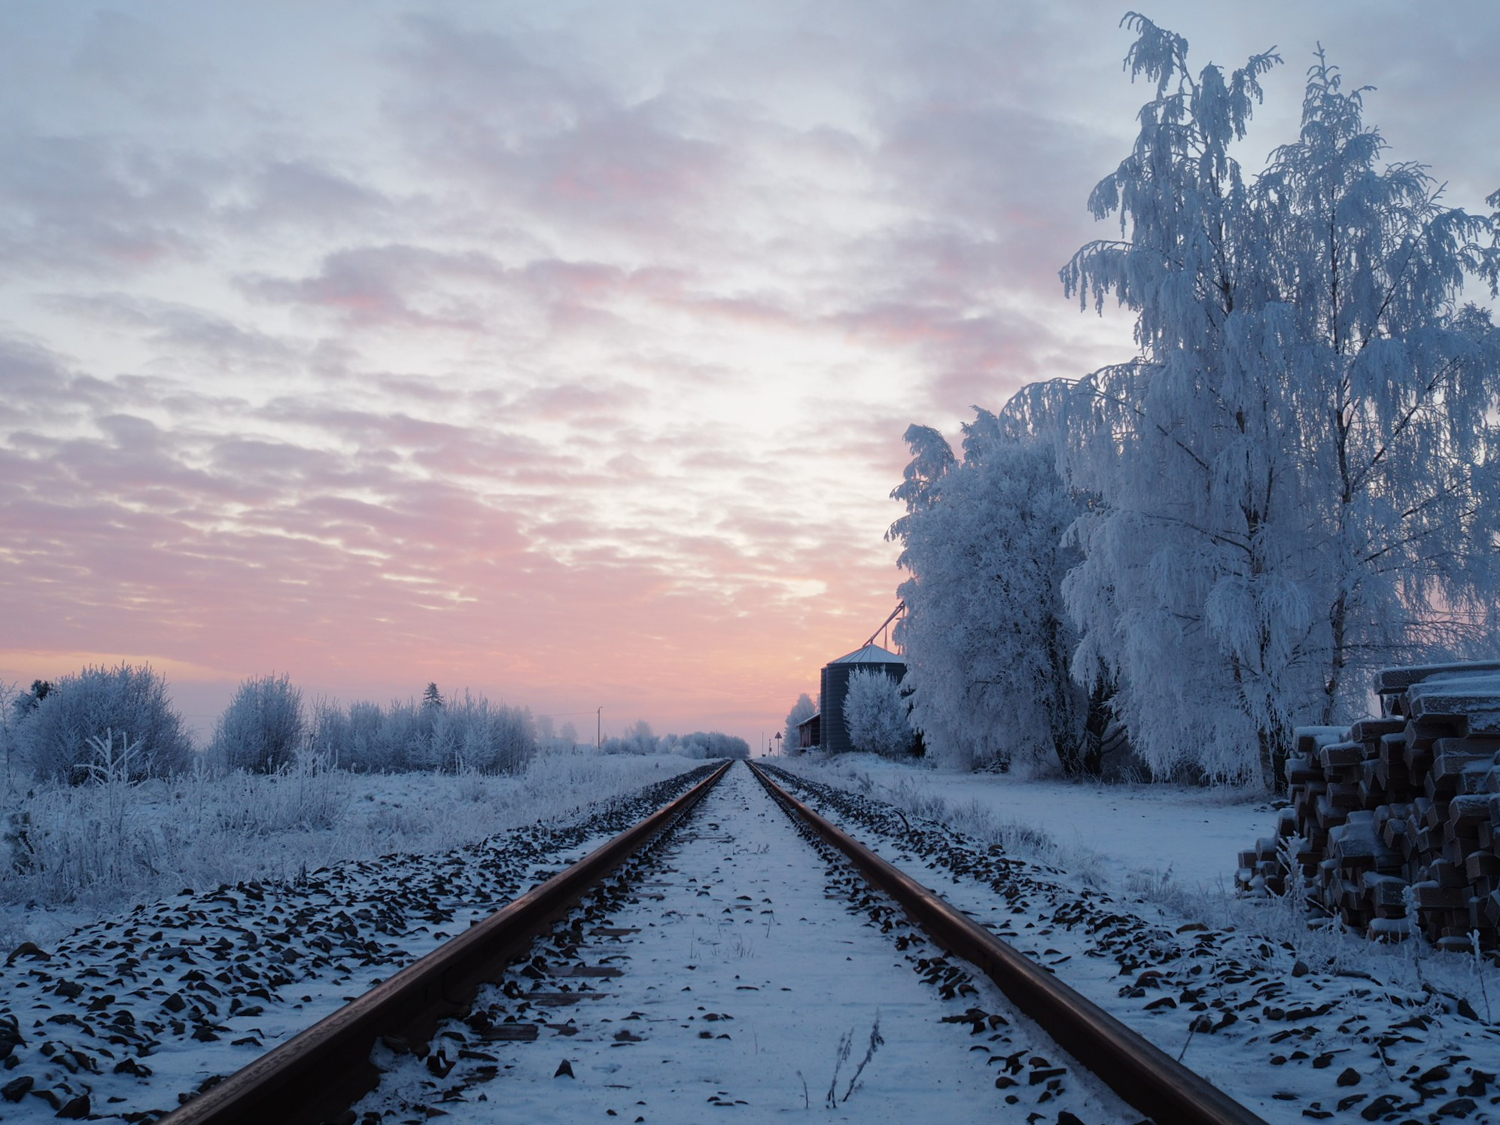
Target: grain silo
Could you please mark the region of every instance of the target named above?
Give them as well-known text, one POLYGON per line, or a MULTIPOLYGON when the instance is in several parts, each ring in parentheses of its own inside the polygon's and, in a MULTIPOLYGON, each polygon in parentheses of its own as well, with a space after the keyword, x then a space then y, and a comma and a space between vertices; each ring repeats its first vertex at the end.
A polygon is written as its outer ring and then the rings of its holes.
POLYGON ((907 668, 904 658, 872 642, 825 665, 822 670, 820 687, 821 747, 826 753, 841 753, 853 750, 842 711, 850 678, 855 671, 880 671, 899 683, 904 677, 907 668))

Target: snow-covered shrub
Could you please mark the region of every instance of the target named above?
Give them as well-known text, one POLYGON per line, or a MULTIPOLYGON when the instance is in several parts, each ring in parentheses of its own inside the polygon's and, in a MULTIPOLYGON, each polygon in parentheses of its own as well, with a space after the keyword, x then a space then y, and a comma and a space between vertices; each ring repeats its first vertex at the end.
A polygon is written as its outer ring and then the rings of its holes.
POLYGON ((853 749, 889 756, 911 753, 914 733, 908 718, 908 704, 901 696, 899 686, 895 680, 881 671, 860 670, 851 674, 843 707, 846 726, 853 749))
POLYGON ((7 787, 12 783, 14 766, 18 764, 18 733, 22 720, 29 714, 31 695, 22 692, 12 683, 0 682, 0 758, 3 762, 7 787))
POLYGON ((341 823, 348 809, 350 788, 347 772, 333 768, 329 760, 317 754, 303 753, 268 773, 266 778, 252 778, 244 774, 207 782, 219 790, 213 795, 215 826, 232 839, 274 836, 292 831, 331 831, 341 823))
POLYGON ((808 693, 801 693, 786 717, 784 735, 783 754, 794 754, 800 752, 800 724, 816 713, 817 708, 808 693))
POLYGON ((430 743, 431 715, 410 699, 404 702, 394 701, 383 709, 380 723, 375 730, 372 745, 373 759, 384 764, 380 768, 395 772, 438 768, 436 763, 430 759, 430 743))
POLYGON ((19 734, 38 776, 78 784, 89 781, 95 752, 90 740, 124 736, 140 747, 132 759, 131 780, 170 775, 191 767, 194 751, 179 714, 171 707, 164 678, 148 666, 119 665, 115 667, 90 666, 78 673, 61 678, 22 722, 19 734))
POLYGON ((660 748, 660 741, 647 721, 643 719, 638 721, 622 735, 604 740, 602 746, 603 752, 615 754, 622 753, 648 754, 657 752, 660 748))
POLYGON ((311 747, 339 766, 357 772, 402 772, 424 770, 451 772, 511 773, 523 767, 537 749, 536 727, 529 710, 495 703, 466 691, 461 698, 422 702, 394 702, 385 708, 371 702, 355 702, 345 710, 321 700, 314 709, 310 738, 311 747))
POLYGON ((627 734, 627 739, 635 744, 636 752, 643 754, 655 753, 659 748, 659 740, 646 720, 642 719, 637 721, 627 734))
MULTIPOLYGON (((384 772, 395 765, 385 759, 380 734, 385 715, 379 705, 368 701, 357 701, 349 706, 346 719, 340 731, 345 737, 345 741, 335 747, 336 753, 335 761, 346 768, 357 771, 384 772)), ((330 732, 340 729, 330 724, 330 732)))
POLYGON ((217 720, 210 748, 213 758, 227 768, 258 772, 275 772, 299 755, 308 727, 303 708, 301 691, 291 684, 288 675, 246 679, 239 687, 227 708, 217 720))
POLYGON ((717 731, 709 732, 698 731, 681 736, 674 748, 674 753, 693 759, 750 758, 750 745, 744 739, 717 731))
POLYGON ((442 715, 443 722, 455 728, 452 734, 444 734, 448 742, 458 746, 458 758, 454 766, 440 765, 444 769, 466 767, 485 773, 514 773, 524 768, 536 751, 536 734, 534 721, 528 709, 495 704, 482 697, 472 697, 465 691, 462 703, 450 702, 442 715))

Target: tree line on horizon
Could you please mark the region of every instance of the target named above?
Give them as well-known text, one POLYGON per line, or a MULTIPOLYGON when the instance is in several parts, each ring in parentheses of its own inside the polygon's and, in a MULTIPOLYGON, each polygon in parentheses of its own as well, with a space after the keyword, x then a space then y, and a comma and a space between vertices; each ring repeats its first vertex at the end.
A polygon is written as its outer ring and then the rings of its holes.
MULTIPOLYGON (((576 732, 568 722, 556 734, 550 716, 534 717, 529 708, 505 705, 468 691, 446 698, 436 683, 429 683, 420 698, 382 704, 359 700, 346 705, 322 697, 308 703, 286 673, 244 679, 218 720, 205 746, 197 748, 169 698, 166 678, 148 666, 122 663, 113 667, 91 666, 53 681, 34 680, 28 692, 0 684, 0 743, 8 785, 21 776, 78 785, 97 780, 134 781, 177 775, 201 767, 230 772, 275 773, 314 758, 325 767, 368 773, 440 772, 517 773, 540 751, 578 748, 576 732)), ((602 753, 671 753, 691 758, 749 757, 747 741, 715 731, 656 737, 643 719, 621 737, 604 740, 602 753)))

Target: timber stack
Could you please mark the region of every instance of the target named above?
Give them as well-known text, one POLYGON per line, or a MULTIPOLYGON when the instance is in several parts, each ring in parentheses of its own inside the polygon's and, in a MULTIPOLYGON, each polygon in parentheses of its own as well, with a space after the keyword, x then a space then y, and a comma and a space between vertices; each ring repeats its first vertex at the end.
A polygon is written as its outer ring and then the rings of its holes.
POLYGON ((1457 951, 1500 945, 1500 663, 1473 663, 1383 669, 1375 678, 1382 714, 1344 727, 1299 727, 1295 755, 1286 762, 1290 806, 1280 810, 1276 836, 1258 840, 1255 849, 1239 853, 1238 887, 1246 892, 1281 894, 1300 888, 1310 906, 1375 939, 1399 940, 1418 932, 1440 948, 1457 951))

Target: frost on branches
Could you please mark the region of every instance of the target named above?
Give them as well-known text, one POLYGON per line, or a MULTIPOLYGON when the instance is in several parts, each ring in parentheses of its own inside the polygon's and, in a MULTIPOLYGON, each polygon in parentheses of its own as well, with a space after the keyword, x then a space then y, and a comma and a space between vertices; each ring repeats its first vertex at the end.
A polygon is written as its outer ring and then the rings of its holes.
POLYGON ((937 432, 914 426, 907 433, 915 466, 924 465, 921 491, 911 490, 907 515, 891 528, 904 547, 898 563, 912 575, 898 590, 908 609, 896 630, 909 664, 904 686, 912 692, 914 723, 927 734, 930 752, 953 765, 1008 764, 1015 756, 1060 762, 1066 773, 1099 772, 1099 738, 1086 738, 1090 694, 1068 675, 1076 637, 1065 619, 1059 586, 1072 557, 1060 544, 1064 532, 1078 514, 1078 505, 1057 474, 1052 446, 979 410, 975 422, 965 425, 964 460, 957 463, 937 432))
POLYGON ((1089 204, 1097 218, 1118 212, 1124 239, 1085 246, 1061 273, 1065 289, 1100 308, 1108 294, 1136 314, 1137 357, 1081 382, 1068 428, 1070 482, 1100 498, 1074 529, 1084 559, 1064 584, 1068 607, 1083 632, 1078 659, 1087 668, 1101 662, 1120 680, 1116 706, 1149 764, 1159 771, 1188 760, 1215 777, 1272 780, 1298 723, 1346 719, 1376 663, 1461 655, 1494 636, 1495 524, 1480 499, 1494 486, 1498 340, 1484 313, 1455 305, 1465 274, 1494 271, 1493 250, 1479 248, 1493 222, 1439 206, 1435 182, 1417 165, 1377 166, 1384 142, 1362 123, 1360 92, 1347 93, 1321 56, 1310 72, 1300 139, 1276 151, 1269 169, 1248 185, 1226 150, 1244 134, 1270 54, 1256 56, 1227 78, 1214 66, 1191 77, 1183 39, 1132 16, 1138 38, 1126 62, 1157 85, 1133 153, 1095 189, 1089 204))
POLYGON ((908 719, 908 705, 902 697, 898 683, 882 671, 860 670, 850 676, 847 693, 843 705, 844 717, 851 744, 857 750, 889 756, 897 756, 911 752, 914 733, 908 719))
MULTIPOLYGON (((1156 774, 1187 764, 1214 778, 1273 782, 1298 724, 1344 722, 1361 709, 1371 669, 1382 664, 1494 655, 1500 602, 1495 495, 1500 454, 1500 337, 1485 310, 1460 302, 1465 280, 1500 282, 1500 215, 1478 216, 1441 205, 1439 186, 1419 164, 1384 162, 1385 141, 1363 121, 1363 90, 1348 90, 1320 52, 1309 71, 1299 137, 1274 151, 1264 172, 1248 179, 1229 152, 1246 135, 1273 53, 1254 55, 1240 70, 1188 69, 1186 40, 1132 14, 1127 68, 1153 85, 1134 148, 1089 197, 1095 218, 1118 218, 1121 237, 1084 245, 1060 273, 1066 292, 1100 311, 1109 297, 1135 316, 1136 356, 1077 381, 1029 386, 999 416, 1049 420, 1067 492, 1083 505, 1062 538, 1073 553, 1060 584, 1075 679, 1115 693, 1109 705, 1156 774)), ((909 513, 895 528, 915 562, 908 605, 986 604, 970 566, 986 521, 1015 522, 1015 495, 978 479, 928 439, 898 493, 909 513), (966 517, 936 514, 949 503, 974 509, 966 517), (935 540, 910 551, 925 520, 935 540), (964 595, 938 589, 944 582, 970 585, 964 595)), ((908 652, 922 723, 946 721, 957 705, 926 713, 939 672, 917 645, 908 652)), ((996 618, 961 643, 1004 666, 1017 640, 996 618)), ((938 642, 950 670, 963 664, 938 642)), ((1032 563, 1010 565, 1018 582, 1032 563)))
POLYGON ((783 753, 791 754, 800 751, 800 725, 816 713, 817 708, 808 693, 801 693, 786 717, 785 724, 783 753))

